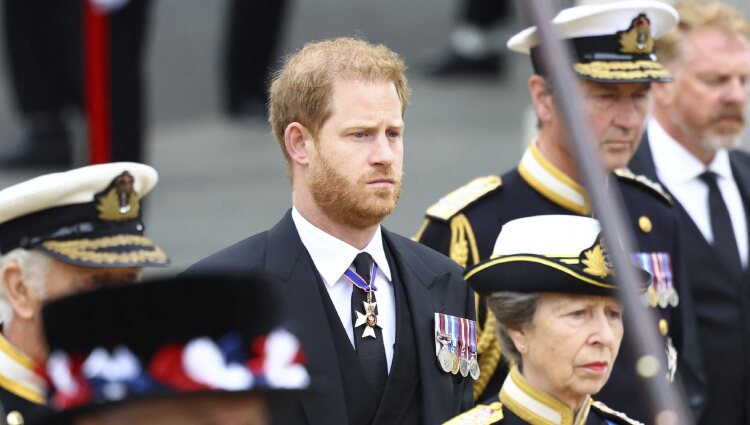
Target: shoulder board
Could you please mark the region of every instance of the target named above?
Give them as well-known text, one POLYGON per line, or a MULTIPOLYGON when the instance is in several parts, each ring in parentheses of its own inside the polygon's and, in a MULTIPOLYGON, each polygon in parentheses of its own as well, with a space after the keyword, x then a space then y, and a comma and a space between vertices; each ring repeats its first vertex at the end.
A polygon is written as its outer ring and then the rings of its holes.
POLYGON ((488 405, 478 405, 446 422, 442 425, 488 425, 498 423, 503 419, 502 406, 501 402, 494 402, 488 405))
POLYGON ((603 403, 599 401, 593 401, 591 405, 593 408, 609 418, 612 419, 618 420, 617 423, 637 425, 644 425, 643 423, 630 418, 625 414, 621 412, 616 411, 610 408, 603 403))
POLYGON ((436 203, 427 209, 426 213, 428 217, 446 221, 460 211, 486 194, 496 189, 501 186, 501 178, 495 175, 476 178, 467 184, 443 197, 436 203))
POLYGON ((620 168, 613 171, 621 180, 625 180, 639 185, 648 189, 656 194, 671 205, 673 202, 672 198, 660 184, 653 181, 644 175, 637 175, 627 168, 620 168))

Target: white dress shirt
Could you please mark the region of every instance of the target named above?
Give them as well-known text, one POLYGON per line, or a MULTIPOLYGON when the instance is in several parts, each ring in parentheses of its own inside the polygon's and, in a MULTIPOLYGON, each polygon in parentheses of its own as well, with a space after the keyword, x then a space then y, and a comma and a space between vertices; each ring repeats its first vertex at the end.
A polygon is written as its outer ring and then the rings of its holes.
POLYGON ((380 225, 367 246, 361 251, 345 242, 336 238, 316 227, 301 215, 293 206, 292 217, 301 240, 311 257, 324 282, 329 295, 335 307, 352 346, 355 347, 354 337, 361 337, 362 327, 356 329, 356 336, 352 324, 353 311, 351 307, 352 283, 343 276, 347 269, 354 270, 352 263, 358 253, 367 252, 373 259, 378 268, 373 284, 378 288, 375 292, 378 312, 378 323, 382 328, 382 334, 385 350, 388 371, 390 371, 393 355, 393 346, 395 342, 396 318, 395 296, 391 279, 391 271, 385 255, 380 225))
POLYGON ((727 149, 720 149, 707 167, 667 133, 655 119, 650 119, 647 128, 649 144, 655 165, 658 178, 684 208, 709 243, 713 243, 714 238, 712 231, 708 200, 709 190, 705 182, 698 177, 704 172, 710 170, 717 174, 717 183, 730 215, 733 229, 743 267, 748 268, 748 243, 747 222, 742 198, 732 172, 727 149))

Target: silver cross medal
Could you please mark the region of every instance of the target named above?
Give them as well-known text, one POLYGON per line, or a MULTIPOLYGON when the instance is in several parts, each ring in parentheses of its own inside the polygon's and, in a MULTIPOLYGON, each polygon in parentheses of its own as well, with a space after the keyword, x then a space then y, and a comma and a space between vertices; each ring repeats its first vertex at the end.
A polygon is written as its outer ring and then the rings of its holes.
MULTIPOLYGON (((361 338, 369 337, 376 338, 375 327, 380 327, 375 312, 377 302, 371 302, 363 301, 365 312, 365 314, 355 310, 357 317, 355 324, 355 328, 366 324, 361 338)), ((371 301, 371 296, 368 292, 368 301, 371 301)))

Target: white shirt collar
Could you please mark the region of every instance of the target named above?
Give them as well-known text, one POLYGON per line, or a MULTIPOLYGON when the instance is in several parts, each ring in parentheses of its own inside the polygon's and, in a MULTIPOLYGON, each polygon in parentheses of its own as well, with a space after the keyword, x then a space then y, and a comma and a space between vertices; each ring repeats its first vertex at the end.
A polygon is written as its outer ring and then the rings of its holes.
POLYGON ((649 139, 649 144, 659 178, 667 187, 679 185, 699 177, 707 168, 725 179, 733 179, 728 153, 727 149, 720 149, 707 167, 683 146, 671 136, 667 132, 653 117, 648 122, 647 132, 649 139))
POLYGON ((391 272, 385 255, 380 225, 377 229, 372 239, 365 248, 361 251, 345 242, 340 240, 316 227, 306 219, 302 215, 294 206, 292 212, 293 221, 303 244, 308 251, 316 268, 321 275, 326 285, 333 286, 350 266, 358 253, 365 252, 371 255, 378 267, 389 281, 391 280, 391 272))

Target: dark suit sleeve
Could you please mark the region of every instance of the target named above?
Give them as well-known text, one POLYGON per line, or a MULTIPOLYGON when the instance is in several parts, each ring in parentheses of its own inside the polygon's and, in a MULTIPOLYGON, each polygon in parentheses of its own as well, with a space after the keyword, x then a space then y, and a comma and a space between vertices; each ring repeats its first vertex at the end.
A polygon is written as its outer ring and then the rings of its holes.
MULTIPOLYGON (((677 312, 681 326, 681 340, 677 348, 679 354, 677 380, 682 384, 689 406, 697 422, 705 409, 707 398, 707 379, 705 375, 694 307, 694 302, 685 263, 679 248, 681 244, 679 232, 676 232, 676 247, 674 251, 673 272, 680 296, 680 304, 677 312)), ((679 223, 679 218, 675 221, 679 223)))

